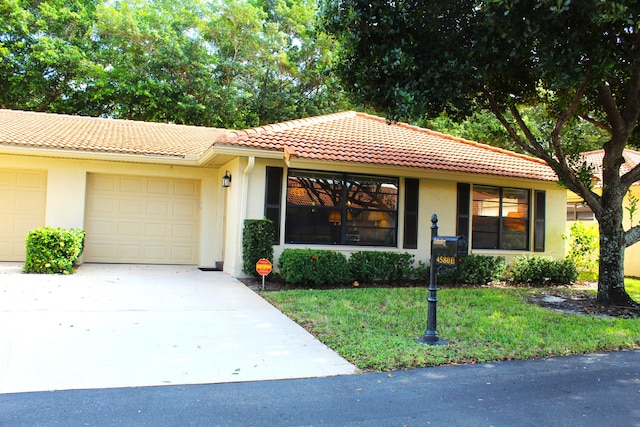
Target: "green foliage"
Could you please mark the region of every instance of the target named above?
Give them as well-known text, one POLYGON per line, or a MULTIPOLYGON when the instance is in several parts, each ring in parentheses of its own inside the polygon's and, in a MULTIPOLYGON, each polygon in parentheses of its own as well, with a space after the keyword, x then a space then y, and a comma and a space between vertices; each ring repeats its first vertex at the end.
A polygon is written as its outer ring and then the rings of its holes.
POLYGON ((360 103, 385 113, 389 119, 415 122, 440 115, 443 110, 456 119, 481 110, 491 111, 521 150, 544 160, 567 188, 579 195, 599 214, 601 241, 610 247, 601 247, 598 299, 603 302, 630 302, 620 285, 623 275, 623 246, 640 241, 640 233, 627 233, 623 239, 616 224, 622 223, 622 196, 636 176, 628 173, 618 180, 619 167, 626 162, 622 154, 625 146, 638 142, 640 109, 637 84, 640 79, 640 65, 638 27, 640 16, 637 0, 604 1, 600 0, 568 1, 546 0, 517 1, 509 0, 452 0, 371 2, 365 6, 358 0, 326 1, 321 2, 325 28, 338 38, 341 47, 337 69, 343 83, 360 103), (587 147, 604 149, 606 162, 601 195, 591 191, 586 168, 565 159, 587 147), (585 133, 590 141, 582 141, 585 133))
POLYGON ((360 251, 352 254, 348 260, 349 268, 355 280, 362 284, 371 284, 377 281, 384 280, 393 283, 400 283, 413 277, 415 273, 413 266, 414 264, 414 256, 408 253, 383 252, 379 251, 360 251))
POLYGON ((494 281, 498 281, 503 279, 506 272, 506 261, 505 257, 499 256, 497 257, 471 254, 466 257, 462 258, 462 262, 458 264, 457 268, 449 273, 445 273, 441 281, 439 275, 439 283, 454 283, 462 285, 477 286, 481 286, 486 285, 494 281))
POLYGON ((112 1, 80 0, 44 0, 34 2, 18 1, 0 2, 0 108, 7 108, 232 128, 243 128, 326 113, 348 108, 348 101, 335 76, 329 71, 334 61, 335 40, 316 26, 317 3, 305 0, 230 0, 221 2, 193 0, 116 0, 112 1))
POLYGON ((264 258, 273 263, 273 253, 274 229, 272 221, 267 219, 246 219, 244 222, 242 246, 243 248, 243 271, 248 274, 252 275, 256 277, 260 277, 255 268, 257 261, 264 258))
POLYGON ((302 286, 316 286, 346 284, 352 282, 352 276, 349 270, 347 258, 342 253, 326 250, 300 249, 291 249, 289 248, 284 250, 279 259, 278 264, 280 273, 288 284, 302 286))
POLYGON ((635 196, 631 190, 628 190, 627 194, 629 205, 625 207, 629 214, 630 226, 633 227, 634 220, 634 216, 636 213, 638 209, 638 203, 640 200, 635 196))
POLYGON ((85 232, 80 229, 66 229, 46 227, 30 231, 26 239, 26 259, 24 267, 24 271, 28 273, 42 273, 53 274, 57 273, 68 274, 72 274, 74 264, 82 254, 84 247, 85 232))
POLYGON ((581 222, 576 222, 571 226, 569 235, 562 235, 563 239, 568 240, 569 244, 569 252, 567 256, 576 266, 578 269, 592 273, 597 270, 598 264, 599 240, 598 226, 587 226, 581 222))
POLYGON ((568 285, 574 283, 578 277, 578 272, 576 266, 570 259, 556 260, 550 257, 532 256, 521 256, 515 258, 513 263, 510 267, 509 272, 511 276, 511 281, 517 284, 529 284, 535 286, 540 286, 548 284, 564 284, 568 285))
POLYGON ((73 87, 81 93, 94 78, 99 69, 95 64, 92 42, 92 30, 96 20, 96 2, 91 0, 47 0, 38 2, 8 1, 0 2, 0 69, 0 107, 30 110, 46 110, 63 96, 71 96, 73 87))
POLYGON ((415 338, 423 335, 427 321, 428 291, 423 288, 379 288, 320 290, 298 290, 262 293, 264 297, 338 353, 362 369, 369 370, 388 371, 438 365, 479 363, 502 360, 525 359, 637 348, 640 343, 640 319, 622 319, 562 314, 525 302, 537 294, 538 290, 525 288, 443 289, 438 292, 438 332, 441 338, 451 340, 448 346, 425 346, 414 342, 415 338))

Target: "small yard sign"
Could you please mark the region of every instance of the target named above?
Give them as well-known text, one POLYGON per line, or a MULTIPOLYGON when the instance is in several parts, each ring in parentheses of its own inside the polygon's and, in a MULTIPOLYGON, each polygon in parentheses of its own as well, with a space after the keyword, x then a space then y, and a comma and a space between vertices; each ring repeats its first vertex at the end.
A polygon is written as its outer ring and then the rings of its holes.
POLYGON ((268 260, 264 258, 261 259, 256 262, 256 271, 259 275, 264 276, 265 276, 271 273, 272 269, 272 263, 268 260))
POLYGON ((256 262, 256 272, 260 275, 262 276, 262 290, 264 290, 265 286, 265 277, 272 272, 272 263, 268 260, 264 258, 261 259, 256 262))

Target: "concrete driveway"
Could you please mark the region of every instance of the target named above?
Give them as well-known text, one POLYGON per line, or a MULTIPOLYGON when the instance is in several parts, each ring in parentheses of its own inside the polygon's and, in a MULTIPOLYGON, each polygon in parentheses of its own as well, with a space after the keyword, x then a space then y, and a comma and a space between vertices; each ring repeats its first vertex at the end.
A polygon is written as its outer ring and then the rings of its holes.
POLYGON ((82 264, 76 274, 70 276, 23 274, 18 263, 0 263, 0 393, 53 390, 231 382, 328 376, 356 373, 357 369, 238 281, 221 272, 203 272, 192 266, 163 266, 82 264))

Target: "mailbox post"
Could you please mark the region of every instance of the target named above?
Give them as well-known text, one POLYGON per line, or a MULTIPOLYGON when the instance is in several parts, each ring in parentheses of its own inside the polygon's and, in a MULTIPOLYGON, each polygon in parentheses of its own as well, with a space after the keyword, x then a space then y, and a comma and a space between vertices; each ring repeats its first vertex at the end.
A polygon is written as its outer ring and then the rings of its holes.
POLYGON ((417 339, 418 342, 429 345, 447 345, 449 341, 439 338, 437 331, 437 270, 440 265, 451 265, 455 267, 468 252, 468 244, 466 238, 462 236, 439 236, 437 223, 438 219, 436 214, 433 214, 431 220, 432 224, 431 229, 431 246, 430 279, 429 287, 427 328, 423 337, 417 339))

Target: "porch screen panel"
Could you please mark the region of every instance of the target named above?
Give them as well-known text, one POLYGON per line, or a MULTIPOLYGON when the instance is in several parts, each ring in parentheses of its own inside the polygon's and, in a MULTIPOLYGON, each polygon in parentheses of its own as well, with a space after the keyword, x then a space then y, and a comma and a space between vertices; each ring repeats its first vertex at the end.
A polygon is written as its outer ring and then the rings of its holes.
POLYGON ((419 190, 419 179, 405 179, 405 185, 404 224, 403 247, 406 249, 417 249, 418 222, 419 190))
POLYGON ((469 240, 469 226, 470 204, 470 184, 462 183, 458 183, 457 188, 457 216, 456 235, 465 237, 469 240))
POLYGON ((282 184, 283 168, 279 167, 266 167, 265 203, 264 214, 266 218, 273 222, 274 232, 274 244, 277 245, 280 243, 280 229, 281 207, 282 184))
POLYGON ((535 190, 534 207, 534 251, 539 252, 545 252, 545 238, 546 216, 546 192, 541 190, 535 190))

